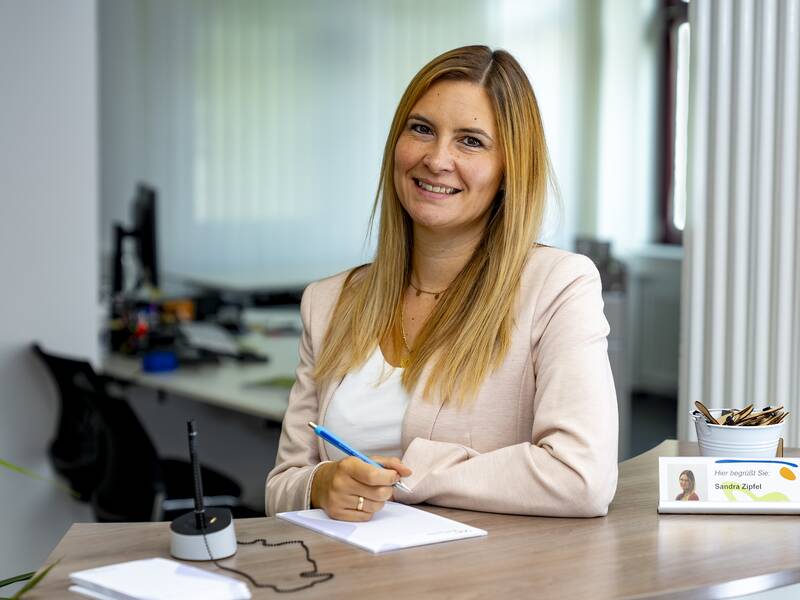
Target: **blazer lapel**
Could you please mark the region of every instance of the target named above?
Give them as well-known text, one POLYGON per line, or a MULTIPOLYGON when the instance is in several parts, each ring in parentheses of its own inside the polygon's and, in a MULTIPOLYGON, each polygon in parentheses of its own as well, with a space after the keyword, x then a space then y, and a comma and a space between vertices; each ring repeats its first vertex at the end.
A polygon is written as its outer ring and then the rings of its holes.
MULTIPOLYGON (((318 423, 320 424, 324 423, 324 418, 331 400, 336 390, 340 385, 344 378, 339 379, 331 382, 322 389, 320 393, 320 409, 318 417, 318 423)), ((319 454, 322 461, 326 461, 330 460, 324 441, 319 437, 317 435, 317 441, 319 454)))
POLYGON ((436 420, 443 406, 443 401, 438 394, 432 399, 424 399, 423 392, 433 365, 429 363, 424 369, 419 381, 410 398, 403 421, 401 435, 401 443, 403 452, 405 452, 412 440, 418 438, 431 439, 436 420))

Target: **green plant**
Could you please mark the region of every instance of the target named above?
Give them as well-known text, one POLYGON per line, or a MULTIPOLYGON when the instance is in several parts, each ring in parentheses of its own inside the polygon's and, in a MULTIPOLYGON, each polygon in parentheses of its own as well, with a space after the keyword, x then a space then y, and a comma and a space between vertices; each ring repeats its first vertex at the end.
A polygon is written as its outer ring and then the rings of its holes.
POLYGON ((4 467, 10 470, 34 479, 50 483, 76 498, 80 498, 80 494, 67 486, 57 481, 38 474, 30 470, 0 458, 0 466, 4 467))
MULTIPOLYGON (((35 572, 29 572, 12 577, 4 580, 0 580, 0 588, 16 583, 29 580, 35 575, 35 572)), ((0 600, 8 600, 5 598, 0 598, 0 600)))
POLYGON ((19 590, 10 598, 0 598, 0 600, 16 600, 22 598, 24 594, 25 594, 36 586, 60 561, 60 558, 39 573, 38 575, 33 572, 23 574, 4 580, 0 581, 0 587, 4 587, 11 584, 23 581, 27 581, 26 585, 19 590))
MULTIPOLYGON (((27 581, 26 585, 16 592, 10 599, 0 598, 0 600, 16 600, 35 587, 50 571, 55 566, 60 562, 60 559, 48 566, 37 575, 35 571, 21 574, 4 580, 0 580, 0 588, 23 581, 27 581)), ((79 493, 59 482, 41 475, 30 470, 0 458, 0 466, 12 471, 34 479, 51 483, 63 491, 77 498, 80 497, 79 493)))

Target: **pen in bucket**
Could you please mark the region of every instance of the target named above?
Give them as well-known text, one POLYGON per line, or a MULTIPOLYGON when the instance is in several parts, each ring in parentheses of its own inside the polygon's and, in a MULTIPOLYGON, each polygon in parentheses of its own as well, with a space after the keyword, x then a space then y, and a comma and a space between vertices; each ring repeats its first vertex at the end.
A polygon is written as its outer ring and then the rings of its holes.
MULTIPOLYGON (((311 427, 318 436, 340 450, 347 455, 355 457, 370 465, 380 468, 385 468, 385 467, 358 451, 352 448, 323 427, 313 422, 308 422, 309 427, 311 427)), ((392 486, 410 494, 411 490, 399 480, 392 486)))

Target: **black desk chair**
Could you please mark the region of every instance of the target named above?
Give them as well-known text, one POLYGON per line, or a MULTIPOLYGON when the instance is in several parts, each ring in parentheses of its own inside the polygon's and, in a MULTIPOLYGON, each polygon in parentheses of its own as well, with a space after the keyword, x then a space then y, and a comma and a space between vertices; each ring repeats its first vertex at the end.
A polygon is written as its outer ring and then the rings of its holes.
POLYGON ((33 344, 33 349, 48 369, 56 385, 60 401, 60 410, 56 434, 48 449, 49 457, 56 472, 67 480, 69 486, 79 494, 82 501, 88 501, 102 478, 103 467, 100 456, 99 443, 100 423, 85 395, 76 385, 78 380, 86 380, 93 386, 101 386, 97 376, 89 363, 71 360, 47 354, 38 344, 33 344))
MULTIPOLYGON (((51 454, 56 470, 63 474, 82 498, 90 498, 97 520, 101 522, 126 522, 169 520, 191 508, 194 490, 191 466, 188 461, 160 459, 147 433, 125 399, 109 392, 108 381, 95 373, 89 363, 45 353, 38 344, 34 344, 34 350, 47 366, 56 382, 61 400, 61 414, 56 438, 51 445, 51 454)), ((206 506, 228 506, 237 516, 252 516, 254 512, 238 505, 242 490, 235 481, 209 468, 201 467, 206 506)))

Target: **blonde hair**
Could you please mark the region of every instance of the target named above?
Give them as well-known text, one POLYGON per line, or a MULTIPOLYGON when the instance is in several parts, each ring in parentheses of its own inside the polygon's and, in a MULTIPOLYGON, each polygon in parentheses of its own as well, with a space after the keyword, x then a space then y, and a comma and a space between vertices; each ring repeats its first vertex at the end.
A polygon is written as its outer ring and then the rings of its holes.
POLYGON ((427 63, 410 82, 398 106, 387 139, 370 227, 380 206, 379 243, 374 261, 349 273, 332 317, 313 376, 321 383, 337 380, 363 364, 382 340, 398 331, 402 298, 410 277, 414 225, 399 201, 393 176, 395 147, 413 107, 434 83, 444 80, 468 81, 484 87, 493 107, 504 164, 504 190, 499 191, 490 209, 490 218, 484 235, 472 256, 441 297, 417 337, 410 361, 401 378, 408 392, 416 387, 427 364, 431 366, 423 396, 439 393, 444 401, 463 405, 473 398, 485 378, 500 365, 509 348, 517 293, 528 252, 535 243, 541 227, 551 169, 540 115, 534 92, 522 68, 508 52, 470 45, 447 52, 427 63))

